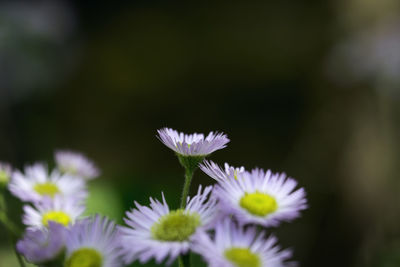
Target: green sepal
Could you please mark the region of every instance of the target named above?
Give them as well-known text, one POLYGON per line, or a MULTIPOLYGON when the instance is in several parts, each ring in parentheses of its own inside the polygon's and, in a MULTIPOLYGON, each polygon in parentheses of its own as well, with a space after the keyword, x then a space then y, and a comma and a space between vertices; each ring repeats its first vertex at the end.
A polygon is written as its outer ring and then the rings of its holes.
POLYGON ((188 171, 191 173, 193 173, 197 168, 200 162, 201 163, 203 161, 206 156, 206 155, 195 156, 191 156, 185 155, 177 154, 180 164, 188 171))

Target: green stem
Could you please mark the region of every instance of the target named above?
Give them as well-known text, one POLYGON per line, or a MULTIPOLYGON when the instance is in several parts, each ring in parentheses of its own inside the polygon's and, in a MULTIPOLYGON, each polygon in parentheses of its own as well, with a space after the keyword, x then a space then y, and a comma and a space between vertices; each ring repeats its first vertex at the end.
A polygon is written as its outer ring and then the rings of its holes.
POLYGON ((6 213, 7 213, 7 208, 5 200, 3 193, 2 191, 0 194, 0 211, 6 213))
POLYGON ((20 233, 19 229, 18 228, 12 221, 8 219, 7 215, 3 212, 1 210, 0 215, 0 221, 14 237, 18 237, 20 233))
POLYGON ((15 237, 15 238, 19 236, 20 232, 17 226, 10 220, 9 219, 7 215, 7 207, 6 202, 4 196, 4 191, 3 191, 1 192, 0 193, 0 222, 6 227, 8 231, 12 233, 13 237, 15 237))
POLYGON ((186 203, 188 195, 189 195, 191 182, 192 180, 194 171, 189 169, 190 168, 186 168, 185 175, 185 181, 182 193, 181 200, 180 208, 183 209, 186 207, 186 203))
MULTIPOLYGON (((205 156, 202 155, 198 156, 186 156, 177 154, 180 163, 185 169, 185 180, 184 184, 181 198, 180 209, 185 209, 187 200, 190 190, 190 186, 192 181, 193 175, 198 166, 199 163, 203 160, 205 156)), ((179 264, 179 267, 191 267, 190 252, 189 252, 184 255, 181 255, 178 260, 179 264)))
POLYGON ((18 227, 8 218, 7 213, 7 207, 3 193, 5 192, 1 192, 0 195, 0 222, 6 227, 8 231, 12 241, 11 241, 13 248, 14 251, 18 260, 20 267, 25 267, 25 264, 21 256, 17 251, 16 248, 16 244, 15 240, 19 237, 20 233, 20 231, 18 227))
POLYGON ((21 256, 16 249, 15 243, 14 245, 14 251, 15 253, 20 266, 23 267, 25 267, 25 263, 21 256))

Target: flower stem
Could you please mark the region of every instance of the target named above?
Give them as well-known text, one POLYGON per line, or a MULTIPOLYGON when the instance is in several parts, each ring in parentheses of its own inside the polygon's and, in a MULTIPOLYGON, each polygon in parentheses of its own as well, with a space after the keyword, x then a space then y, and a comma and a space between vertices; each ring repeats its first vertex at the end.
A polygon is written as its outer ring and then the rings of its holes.
POLYGON ((193 177, 194 170, 192 170, 188 168, 186 168, 185 175, 185 181, 182 193, 181 200, 180 208, 183 209, 186 207, 186 203, 188 195, 189 195, 191 182, 193 177))
POLYGON ((25 264, 20 254, 17 252, 16 247, 16 242, 15 240, 19 237, 20 233, 20 231, 18 227, 8 218, 7 213, 7 207, 3 192, 0 192, 0 222, 5 226, 9 233, 11 240, 12 246, 18 260, 20 267, 25 267, 25 264))
MULTIPOLYGON (((182 192, 181 199, 180 207, 181 209, 185 209, 187 200, 190 190, 190 186, 192 181, 193 175, 198 165, 198 163, 205 157, 190 157, 178 156, 179 160, 181 164, 185 169, 185 180, 182 192)), ((189 267, 191 266, 191 262, 190 251, 189 251, 185 254, 180 256, 178 260, 179 264, 179 267, 189 267)))
POLYGON ((20 267, 25 267, 25 265, 24 261, 19 253, 17 252, 16 247, 14 244, 14 251, 18 260, 20 267))
POLYGON ((8 218, 6 214, 2 211, 0 211, 0 221, 14 237, 20 236, 19 235, 20 232, 17 226, 10 220, 8 218))
POLYGON ((20 231, 16 225, 8 218, 7 213, 7 207, 6 202, 4 197, 4 193, 2 190, 0 193, 0 221, 7 229, 13 236, 13 237, 17 238, 19 236, 20 232, 20 231))

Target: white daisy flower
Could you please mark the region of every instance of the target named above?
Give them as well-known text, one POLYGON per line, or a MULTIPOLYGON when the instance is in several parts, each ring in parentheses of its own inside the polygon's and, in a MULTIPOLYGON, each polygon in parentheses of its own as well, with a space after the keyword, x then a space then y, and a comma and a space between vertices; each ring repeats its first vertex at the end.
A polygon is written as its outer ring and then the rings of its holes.
POLYGON ((185 134, 182 132, 178 132, 170 128, 164 128, 159 130, 158 131, 158 138, 168 147, 177 153, 184 156, 199 156, 204 157, 210 154, 215 151, 226 147, 226 145, 229 141, 226 135, 222 133, 216 133, 210 132, 206 138, 203 133, 185 134))
POLYGON ((70 151, 61 150, 55 153, 55 158, 57 166, 63 174, 65 173, 85 179, 92 179, 97 177, 101 174, 99 170, 94 163, 81 153, 70 151))
POLYGON ((265 238, 265 232, 258 232, 256 227, 251 227, 245 228, 236 226, 231 219, 227 218, 218 222, 215 228, 214 238, 212 240, 205 231, 200 231, 193 237, 193 251, 201 255, 207 262, 209 267, 274 267, 293 266, 293 263, 284 263, 292 254, 290 250, 281 250, 276 244, 278 239, 273 236, 265 238))
POLYGON ((129 263, 137 259, 142 263, 146 262, 152 258, 155 258, 156 262, 160 263, 169 256, 168 265, 177 258, 176 257, 189 251, 192 237, 199 229, 207 229, 212 226, 217 217, 216 202, 213 198, 209 199, 210 192, 212 191, 212 186, 206 187, 202 193, 202 186, 200 186, 196 195, 191 200, 188 196, 186 209, 170 210, 165 200, 164 195, 162 195, 162 203, 157 200, 150 199, 150 208, 142 206, 135 202, 137 209, 133 209, 126 213, 128 217, 124 220, 129 227, 121 227, 121 234, 122 252, 125 263, 129 263))
POLYGON ((224 169, 223 169, 215 163, 211 161, 204 160, 203 163, 199 166, 202 171, 212 178, 218 181, 227 179, 230 177, 237 179, 238 175, 240 175, 246 171, 244 167, 235 167, 231 166, 227 163, 224 164, 224 169))
POLYGON ((64 266, 67 267, 81 267, 85 266, 89 267, 117 267, 122 266, 119 256, 119 234, 114 222, 111 221, 107 218, 98 215, 93 218, 89 218, 79 221, 68 230, 68 235, 66 239, 66 260, 64 266))
POLYGON ((49 222, 49 227, 42 229, 29 229, 24 233, 23 239, 19 240, 16 246, 17 251, 23 255, 29 262, 36 264, 40 266, 55 266, 50 264, 55 264, 57 260, 64 250, 65 240, 67 229, 63 225, 50 221, 49 222))
POLYGON ((228 179, 220 180, 214 191, 215 195, 220 200, 221 210, 227 214, 232 214, 237 218, 239 222, 245 224, 252 223, 261 225, 266 227, 279 225, 280 221, 290 221, 300 216, 300 211, 307 208, 307 202, 305 196, 305 190, 302 188, 294 191, 298 183, 292 178, 286 178, 286 174, 272 173, 269 169, 266 173, 260 169, 254 169, 251 173, 245 172, 240 174, 237 179, 228 179))
POLYGON ((61 196, 67 198, 73 198, 78 200, 82 200, 86 198, 87 194, 85 182, 68 175, 63 175, 54 170, 49 176, 47 166, 38 163, 25 168, 25 174, 18 171, 14 172, 12 176, 11 181, 9 184, 9 189, 12 194, 24 201, 36 202, 44 199, 45 198, 52 198, 56 196, 61 196))
POLYGON ((74 224, 77 218, 84 212, 85 208, 82 204, 74 200, 70 199, 65 199, 58 197, 53 198, 55 199, 44 199, 42 202, 36 203, 35 207, 26 204, 23 208, 24 212, 23 219, 23 223, 28 226, 28 229, 33 229, 40 228, 42 229, 49 226, 49 221, 53 221, 57 223, 61 224, 67 227, 74 224))

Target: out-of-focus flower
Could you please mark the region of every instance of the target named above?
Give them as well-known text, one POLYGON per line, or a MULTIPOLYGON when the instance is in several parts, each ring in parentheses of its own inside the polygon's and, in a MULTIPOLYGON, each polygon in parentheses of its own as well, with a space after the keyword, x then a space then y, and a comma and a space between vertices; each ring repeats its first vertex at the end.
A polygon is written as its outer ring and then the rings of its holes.
POLYGON ((222 133, 216 133, 210 132, 206 138, 203 134, 193 133, 195 134, 185 134, 182 132, 178 132, 170 128, 164 128, 159 130, 158 129, 159 138, 165 145, 177 153, 184 156, 207 156, 215 151, 226 147, 226 145, 229 141, 226 135, 222 133))
POLYGON ((252 223, 262 225, 266 227, 271 226, 276 226, 282 221, 289 221, 300 216, 300 211, 307 207, 307 202, 305 196, 305 192, 303 188, 294 191, 298 183, 293 178, 286 178, 286 174, 273 174, 269 169, 266 173, 260 169, 254 169, 251 173, 247 172, 242 173, 235 179, 228 179, 220 180, 214 191, 215 195, 220 201, 221 211, 227 214, 232 214, 237 218, 240 223, 245 224, 252 223))
POLYGON ((22 254, 28 261, 32 263, 41 265, 47 262, 51 262, 57 259, 64 249, 66 233, 67 229, 63 225, 50 221, 48 228, 42 229, 28 229, 24 235, 23 239, 19 241, 16 246, 18 252, 22 254))
POLYGON ((11 177, 12 171, 11 165, 7 163, 1 162, 0 163, 0 187, 6 186, 9 182, 11 177))
POLYGON ((353 83, 368 82, 379 87, 386 86, 378 89, 396 90, 400 84, 400 51, 399 47, 400 39, 400 19, 388 22, 383 22, 379 25, 357 33, 336 46, 333 51, 328 60, 328 68, 330 76, 336 81, 340 83, 353 83))
POLYGON ((285 261, 290 258, 292 254, 290 250, 281 250, 276 244, 278 239, 273 236, 265 238, 265 232, 258 232, 256 227, 249 227, 245 229, 237 226, 229 217, 218 222, 215 228, 214 239, 211 239, 205 231, 200 231, 194 236, 192 249, 204 257, 210 267, 274 267, 293 266, 293 263, 288 265, 285 261))
POLYGON ((55 154, 55 158, 57 166, 63 174, 64 173, 69 174, 80 177, 84 179, 91 179, 95 178, 99 176, 100 172, 94 163, 82 154, 77 152, 71 151, 57 151, 55 154))
POLYGON ((38 163, 31 166, 27 166, 25 169, 25 174, 18 171, 14 172, 12 176, 11 181, 9 184, 9 191, 17 197, 24 201, 28 201, 35 202, 43 200, 45 198, 53 198, 57 196, 68 198, 72 198, 76 200, 82 200, 86 198, 87 192, 85 182, 69 175, 62 175, 57 171, 53 171, 49 176, 47 166, 38 163))
POLYGON ((1 105, 9 105, 41 90, 55 90, 57 84, 65 80, 74 69, 79 59, 79 41, 74 37, 77 22, 72 5, 66 1, 54 0, 28 1, 0 1, 0 60, 1 64, 0 79, 1 83, 0 98, 1 105))
POLYGON ((209 176, 217 181, 226 179, 231 178, 237 179, 238 175, 240 175, 246 171, 244 167, 235 167, 231 166, 227 163, 224 164, 224 169, 223 169, 215 163, 212 161, 208 161, 204 160, 202 164, 200 164, 200 169, 204 172, 209 176))
POLYGON ((163 203, 150 198, 150 207, 145 207, 135 203, 137 208, 127 213, 127 217, 125 221, 128 227, 121 227, 121 239, 123 256, 126 263, 129 263, 137 259, 143 263, 153 258, 159 263, 169 256, 168 264, 177 258, 176 257, 189 251, 192 236, 200 229, 207 229, 212 226, 217 216, 216 203, 215 199, 208 199, 213 186, 206 187, 202 193, 202 186, 200 186, 196 195, 192 199, 188 198, 186 208, 171 211, 168 206, 162 194, 163 203))
POLYGON ((33 207, 29 205, 26 205, 22 208, 24 209, 23 222, 26 225, 31 229, 39 228, 43 229, 49 226, 49 222, 52 221, 67 226, 73 225, 78 217, 84 212, 85 208, 82 204, 74 200, 56 197, 53 199, 44 199, 42 202, 38 203, 33 207))
POLYGON ((68 229, 68 235, 66 239, 66 256, 65 267, 87 266, 94 267, 117 267, 122 266, 120 259, 119 248, 119 234, 114 222, 110 221, 108 218, 97 215, 93 218, 87 218, 79 221, 74 225, 68 229))

